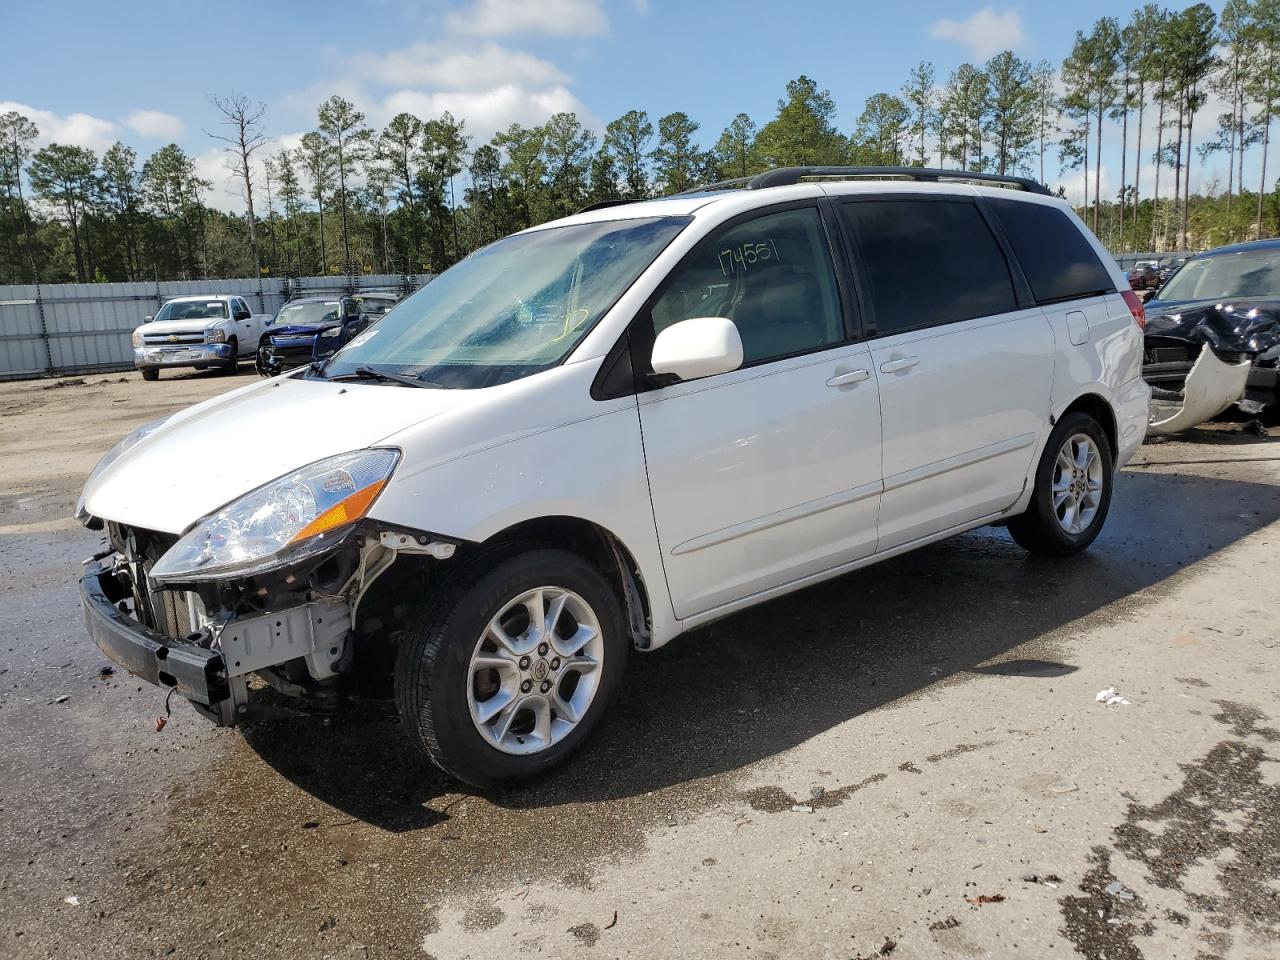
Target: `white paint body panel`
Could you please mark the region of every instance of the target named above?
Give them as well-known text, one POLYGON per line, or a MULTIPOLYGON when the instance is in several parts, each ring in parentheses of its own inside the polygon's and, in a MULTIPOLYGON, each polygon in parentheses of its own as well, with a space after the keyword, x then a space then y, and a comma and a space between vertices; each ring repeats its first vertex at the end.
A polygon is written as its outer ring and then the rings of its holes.
POLYGON ((880 481, 880 422, 874 378, 845 387, 827 386, 828 379, 869 366, 870 355, 865 343, 752 367, 705 380, 676 384, 641 396, 640 410, 652 503, 676 616, 687 617, 874 552, 880 481))
MULTIPOLYGON (((183 411, 116 460, 85 490, 85 507, 94 516, 174 534, 265 482, 329 455, 371 446, 396 446, 402 461, 370 513, 374 519, 465 541, 483 541, 520 522, 561 515, 591 521, 611 533, 634 558, 650 602, 653 648, 690 628, 752 604, 1025 508, 1032 475, 1053 420, 1085 393, 1100 396, 1115 414, 1120 464, 1136 450, 1145 432, 1149 391, 1141 378, 1141 334, 1119 294, 842 346, 617 399, 594 401, 589 391, 604 358, 666 275, 697 242, 733 216, 784 201, 856 193, 1010 194, 1004 190, 955 184, 857 182, 810 184, 652 202, 579 214, 570 223, 678 213, 693 219, 557 368, 502 386, 466 391, 310 381, 292 375, 257 383, 183 411), (901 354, 920 361, 902 372, 881 372, 901 354)), ((1066 206, 1051 198, 1021 195, 1027 201, 1066 206)), ((1087 231, 1105 264, 1110 259, 1087 231)), ((1111 266, 1119 290, 1125 277, 1111 266)))

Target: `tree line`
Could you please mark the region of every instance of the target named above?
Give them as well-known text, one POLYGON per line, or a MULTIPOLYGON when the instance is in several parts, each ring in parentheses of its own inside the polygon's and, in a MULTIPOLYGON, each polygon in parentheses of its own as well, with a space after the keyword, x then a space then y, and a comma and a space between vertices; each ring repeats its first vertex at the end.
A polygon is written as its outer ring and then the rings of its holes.
POLYGON ((352 102, 335 95, 317 107, 316 127, 291 148, 271 144, 264 130, 266 106, 240 94, 210 98, 220 122, 208 135, 223 148, 247 210, 239 216, 211 210, 194 159, 173 143, 140 162, 133 148, 118 142, 99 156, 87 148, 53 143, 34 150, 40 131, 16 111, 0 116, 0 178, 4 186, 0 244, 0 281, 129 280, 226 276, 440 270, 491 240, 598 202, 655 197, 788 165, 913 165, 1058 179, 1075 170, 1084 184, 1080 213, 1112 251, 1203 247, 1280 232, 1280 184, 1270 163, 1271 127, 1280 106, 1280 0, 1227 0, 1219 16, 1204 2, 1175 13, 1147 3, 1123 23, 1109 16, 1078 32, 1063 63, 1029 62, 1006 50, 982 64, 963 63, 942 81, 929 61, 915 65, 898 91, 872 94, 847 133, 838 129, 835 98, 806 75, 789 82, 773 116, 762 124, 739 112, 708 148, 699 123, 682 111, 656 118, 632 109, 596 132, 566 111, 537 126, 513 125, 478 144, 461 117, 397 115, 378 131, 352 102), (1226 187, 1217 178, 1193 195, 1190 171, 1216 155, 1226 160, 1226 187), (1103 149, 1119 156, 1119 183, 1104 186, 1103 149), (1202 117, 1211 94, 1227 107, 1220 116, 1202 117), (1246 160, 1256 161, 1256 181, 1245 183, 1246 160))

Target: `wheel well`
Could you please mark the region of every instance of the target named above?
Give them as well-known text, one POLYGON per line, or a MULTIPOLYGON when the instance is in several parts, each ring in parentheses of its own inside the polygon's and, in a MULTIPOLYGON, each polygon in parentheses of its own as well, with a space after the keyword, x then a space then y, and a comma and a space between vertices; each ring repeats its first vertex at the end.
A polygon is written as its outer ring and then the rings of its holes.
POLYGON ((569 550, 585 559, 606 575, 623 601, 636 646, 641 649, 648 648, 651 638, 650 600, 646 584, 633 556, 623 543, 608 530, 590 521, 571 516, 551 516, 524 521, 503 530, 489 538, 485 543, 532 542, 569 550))
POLYGON ((1091 393, 1082 395, 1075 400, 1062 412, 1059 419, 1073 412, 1082 412, 1091 416, 1103 427, 1114 458, 1118 452, 1118 445, 1117 426, 1114 412, 1110 404, 1098 394, 1091 393))

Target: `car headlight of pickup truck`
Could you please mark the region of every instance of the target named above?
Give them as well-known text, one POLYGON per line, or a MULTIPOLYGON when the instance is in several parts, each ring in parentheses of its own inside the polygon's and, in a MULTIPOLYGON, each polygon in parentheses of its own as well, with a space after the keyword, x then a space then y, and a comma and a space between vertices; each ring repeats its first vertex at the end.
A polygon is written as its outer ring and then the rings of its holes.
POLYGON ((252 491, 201 520, 158 560, 150 572, 153 580, 171 583, 249 576, 286 566, 330 550, 365 516, 390 477, 399 459, 399 451, 390 449, 369 449, 337 455, 311 464, 252 491))
POLYGON ((100 459, 91 472, 86 480, 76 506, 74 518, 84 524, 89 518, 84 506, 85 495, 94 482, 108 467, 149 434, 164 424, 170 417, 166 416, 145 424, 123 438, 104 455, 100 459))
POLYGON ((225 330, 220 328, 205 329, 204 338, 204 342, 208 344, 222 343, 226 342, 227 338, 225 330))
POLYGON ((135 329, 132 334, 132 343, 133 347, 138 348, 142 347, 144 344, 143 334, 141 329, 135 329))

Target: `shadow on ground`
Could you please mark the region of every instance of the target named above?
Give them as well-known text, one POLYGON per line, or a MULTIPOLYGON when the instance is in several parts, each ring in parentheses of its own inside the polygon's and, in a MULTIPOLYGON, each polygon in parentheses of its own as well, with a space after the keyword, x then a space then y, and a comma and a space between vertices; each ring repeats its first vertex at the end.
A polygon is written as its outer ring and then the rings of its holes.
MULTIPOLYGON (((789 748, 862 713, 922 694, 935 682, 961 682, 973 673, 1052 679, 1075 669, 1033 644, 1105 609, 1109 621, 1123 616, 1137 593, 1168 582, 1183 570, 1280 518, 1280 487, 1175 474, 1126 472, 1120 476, 1108 526, 1090 552, 1066 561, 1045 561, 1026 556, 1001 530, 988 529, 963 535, 752 609, 681 638, 660 652, 632 656, 624 692, 593 739, 567 765, 532 785, 491 798, 500 807, 516 810, 635 797, 731 771, 789 748), (1026 644, 1017 660, 1005 655, 1026 644)), ((390 710, 368 706, 347 716, 257 724, 245 731, 249 746, 281 776, 356 819, 396 832, 439 824, 448 814, 429 807, 432 799, 459 787, 445 782, 409 745, 390 710)))

